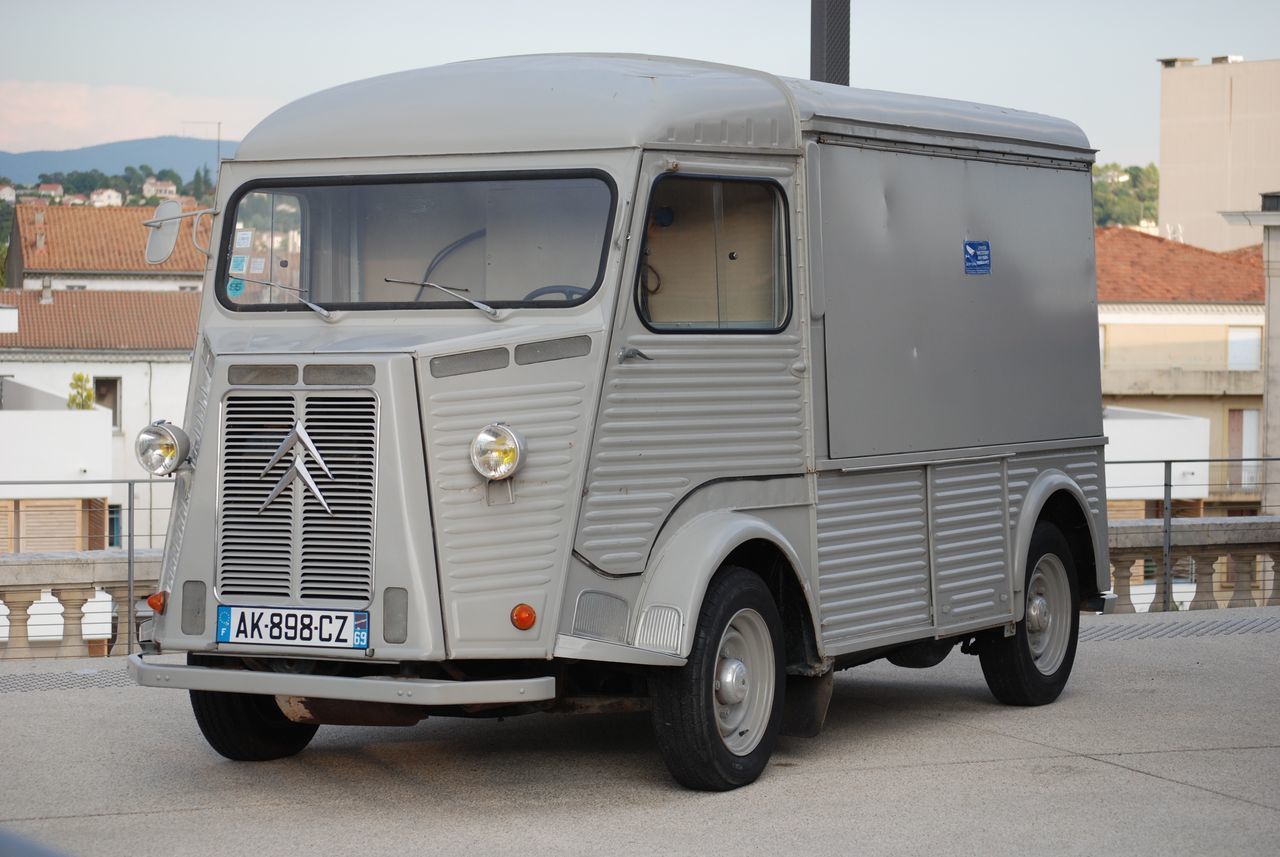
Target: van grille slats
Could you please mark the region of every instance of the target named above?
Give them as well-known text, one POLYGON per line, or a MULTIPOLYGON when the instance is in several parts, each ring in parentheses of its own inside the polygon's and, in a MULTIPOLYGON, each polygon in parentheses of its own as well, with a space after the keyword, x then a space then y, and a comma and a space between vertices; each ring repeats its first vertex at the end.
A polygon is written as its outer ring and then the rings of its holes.
POLYGON ((329 393, 247 394, 235 391, 225 399, 219 520, 218 589, 221 598, 234 600, 261 599, 299 603, 366 605, 372 597, 377 415, 377 404, 372 395, 336 391, 329 393), (305 465, 329 508, 296 478, 265 509, 259 509, 296 459, 305 465), (304 427, 329 474, 299 440, 264 476, 262 471, 298 423, 304 427))

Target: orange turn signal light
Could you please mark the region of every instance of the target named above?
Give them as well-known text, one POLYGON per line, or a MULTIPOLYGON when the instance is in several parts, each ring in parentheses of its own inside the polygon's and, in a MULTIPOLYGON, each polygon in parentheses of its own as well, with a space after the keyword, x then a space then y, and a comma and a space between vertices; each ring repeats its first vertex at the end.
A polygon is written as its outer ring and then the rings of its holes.
POLYGON ((164 591, 160 591, 150 595, 146 599, 147 605, 157 614, 163 614, 167 603, 167 597, 168 593, 164 591))
POLYGON ((536 613, 533 607, 525 603, 519 603, 512 610, 510 616, 513 626, 520 630, 525 631, 531 629, 537 621, 536 613))

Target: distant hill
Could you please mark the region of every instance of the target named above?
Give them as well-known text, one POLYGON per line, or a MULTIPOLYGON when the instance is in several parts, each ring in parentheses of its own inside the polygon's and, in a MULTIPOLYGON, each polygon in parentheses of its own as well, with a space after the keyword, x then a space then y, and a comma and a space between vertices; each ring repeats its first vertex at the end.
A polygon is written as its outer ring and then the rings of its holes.
MULTIPOLYGON (((108 175, 120 174, 126 166, 148 165, 157 170, 168 168, 174 169, 185 179, 189 179, 199 167, 207 165, 216 177, 217 144, 215 140, 173 136, 162 136, 143 139, 117 142, 61 151, 35 151, 19 153, 0 152, 0 176, 6 176, 21 184, 28 185, 35 182, 41 173, 99 170, 108 175)), ((223 140, 221 144, 222 158, 234 156, 238 141, 223 140)))

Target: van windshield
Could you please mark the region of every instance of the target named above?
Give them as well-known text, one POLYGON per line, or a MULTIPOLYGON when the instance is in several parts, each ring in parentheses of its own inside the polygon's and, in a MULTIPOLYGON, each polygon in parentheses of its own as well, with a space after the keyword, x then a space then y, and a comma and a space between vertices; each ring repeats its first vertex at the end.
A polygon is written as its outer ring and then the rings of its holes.
POLYGON ((556 174, 493 178, 462 178, 254 186, 238 195, 233 205, 219 269, 218 296, 225 305, 238 310, 304 309, 307 302, 329 308, 466 308, 480 302, 490 307, 563 306, 582 302, 597 288, 602 278, 615 197, 613 185, 601 176, 556 174))

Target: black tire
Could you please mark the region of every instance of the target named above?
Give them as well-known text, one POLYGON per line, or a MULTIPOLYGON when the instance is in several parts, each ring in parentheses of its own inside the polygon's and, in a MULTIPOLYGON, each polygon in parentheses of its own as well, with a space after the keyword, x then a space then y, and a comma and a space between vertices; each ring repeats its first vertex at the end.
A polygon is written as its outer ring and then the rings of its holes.
POLYGON ((1068 542, 1058 528, 1050 522, 1040 521, 1035 526, 1029 548, 1024 583, 1024 618, 1018 622, 1014 636, 1006 637, 998 630, 980 644, 979 653, 982 670, 990 691, 999 702, 1010 705, 1035 706, 1051 703, 1060 695, 1070 675, 1076 654, 1079 624, 1079 596, 1076 570, 1068 542), (1029 631, 1028 623, 1031 619, 1032 581, 1042 560, 1052 576, 1060 573, 1053 567, 1056 561, 1066 578, 1065 604, 1061 596, 1046 609, 1051 622, 1066 622, 1065 651, 1056 646, 1062 657, 1041 655, 1039 664, 1032 642, 1052 634, 1051 626, 1029 631))
MULTIPOLYGON (((781 618, 769 589, 757 575, 737 566, 725 566, 713 577, 704 598, 689 659, 683 667, 654 670, 651 680, 652 718, 657 743, 671 775, 682 785, 695 790, 725 791, 749 784, 759 777, 775 748, 783 707, 786 682, 781 618), (720 649, 730 623, 736 619, 761 633, 755 617, 762 618, 772 656, 772 698, 748 705, 757 718, 769 712, 755 745, 741 753, 733 751, 722 736, 717 713, 716 684, 720 649)), ((757 674, 751 677, 751 692, 769 693, 757 674)), ((749 730, 730 732, 728 740, 743 742, 749 730)), ((761 650, 765 650, 763 635, 758 638, 761 650)))
POLYGON ((232 761, 267 761, 293 756, 305 748, 317 732, 318 725, 296 723, 287 719, 271 696, 192 690, 190 696, 195 718, 204 737, 215 751, 232 761))

